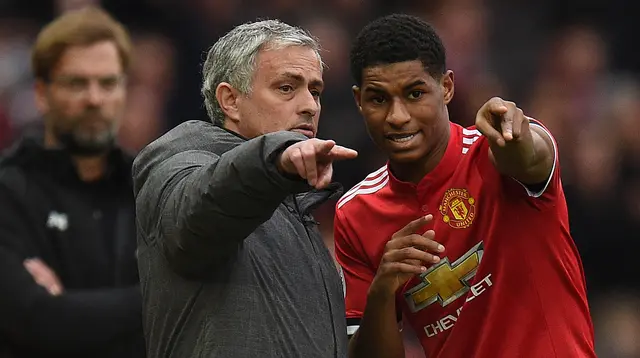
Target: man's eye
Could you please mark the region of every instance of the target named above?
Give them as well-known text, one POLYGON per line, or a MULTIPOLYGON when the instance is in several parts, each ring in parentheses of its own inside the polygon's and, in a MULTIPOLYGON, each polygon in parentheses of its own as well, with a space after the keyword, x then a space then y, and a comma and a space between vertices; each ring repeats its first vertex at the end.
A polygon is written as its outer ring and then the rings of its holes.
POLYGON ((424 92, 416 90, 411 92, 410 91, 409 98, 412 99, 417 99, 421 97, 424 93, 424 92))
POLYGON ((279 88, 282 92, 287 93, 291 92, 295 89, 290 85, 284 85, 279 88))

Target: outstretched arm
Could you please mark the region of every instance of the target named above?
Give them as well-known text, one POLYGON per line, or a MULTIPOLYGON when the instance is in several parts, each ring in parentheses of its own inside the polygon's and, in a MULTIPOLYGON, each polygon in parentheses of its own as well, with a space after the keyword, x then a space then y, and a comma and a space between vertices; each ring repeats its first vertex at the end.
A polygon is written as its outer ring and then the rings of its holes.
POLYGON ((553 173, 555 156, 555 147, 552 139, 542 126, 534 122, 528 117, 524 115, 523 111, 512 102, 505 101, 496 97, 485 103, 478 112, 476 119, 476 127, 489 141, 491 159, 501 173, 511 177, 528 186, 545 184, 553 173))
MULTIPOLYGON (((193 150, 180 153, 160 163, 150 171, 149 177, 139 191, 136 198, 138 216, 149 238, 158 223, 165 255, 175 271, 188 276, 198 276, 217 262, 222 262, 236 251, 246 237, 269 218, 287 195, 310 189, 309 182, 318 186, 327 185, 331 179, 332 152, 344 150, 331 141, 305 140, 304 136, 289 132, 275 132, 247 141, 220 156, 210 152, 193 150), (310 149, 314 144, 321 145, 317 151, 310 149), (316 165, 311 173, 311 161, 316 165)), ((134 168, 143 166, 148 154, 137 159, 134 168)))

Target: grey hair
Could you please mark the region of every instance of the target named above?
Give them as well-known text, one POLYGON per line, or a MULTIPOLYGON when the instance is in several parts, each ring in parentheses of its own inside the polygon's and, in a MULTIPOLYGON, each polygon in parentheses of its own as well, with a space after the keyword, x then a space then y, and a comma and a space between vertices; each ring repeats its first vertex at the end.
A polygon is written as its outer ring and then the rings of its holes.
POLYGON ((223 125, 225 116, 218 102, 215 94, 217 86, 222 82, 226 82, 244 94, 250 94, 257 55, 261 50, 270 49, 278 49, 293 46, 301 46, 308 47, 315 51, 322 66, 324 66, 320 54, 320 47, 318 41, 302 28, 292 26, 278 20, 263 20, 239 25, 218 40, 209 50, 203 66, 203 82, 201 90, 208 115, 215 125, 223 125))

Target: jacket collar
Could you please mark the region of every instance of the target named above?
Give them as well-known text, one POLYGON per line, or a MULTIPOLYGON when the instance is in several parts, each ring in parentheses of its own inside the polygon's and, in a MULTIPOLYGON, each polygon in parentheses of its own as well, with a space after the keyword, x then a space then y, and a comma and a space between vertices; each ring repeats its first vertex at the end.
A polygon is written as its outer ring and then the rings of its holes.
MULTIPOLYGON (((40 172, 44 172, 48 175, 62 181, 72 181, 76 182, 80 181, 71 155, 65 149, 49 149, 44 147, 42 138, 38 136, 29 136, 23 138, 8 150, 0 161, 0 167, 11 166, 16 166, 25 169, 40 172)), ((131 172, 132 156, 128 155, 121 148, 115 147, 108 154, 108 165, 106 174, 100 181, 111 180, 127 182, 131 181, 131 172)))

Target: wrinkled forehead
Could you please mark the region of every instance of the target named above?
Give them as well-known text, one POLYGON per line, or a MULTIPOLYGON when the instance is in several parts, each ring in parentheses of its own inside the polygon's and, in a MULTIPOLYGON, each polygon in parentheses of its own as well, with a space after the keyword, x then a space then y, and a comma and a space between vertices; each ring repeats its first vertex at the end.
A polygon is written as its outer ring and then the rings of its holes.
POLYGON ((280 47, 268 47, 260 50, 256 58, 254 78, 263 80, 290 79, 300 82, 322 84, 323 64, 317 51, 310 47, 304 46, 289 45, 280 47))

